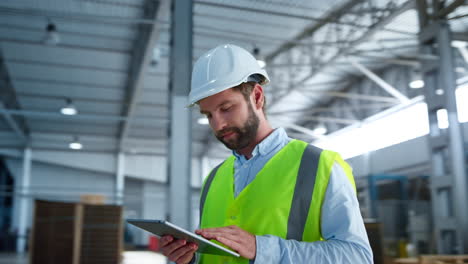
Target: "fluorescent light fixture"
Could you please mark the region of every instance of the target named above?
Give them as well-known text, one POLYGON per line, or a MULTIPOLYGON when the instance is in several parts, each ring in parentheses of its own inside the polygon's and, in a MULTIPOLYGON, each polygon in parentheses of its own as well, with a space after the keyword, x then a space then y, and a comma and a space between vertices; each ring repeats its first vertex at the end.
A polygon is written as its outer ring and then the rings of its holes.
POLYGON ((466 107, 468 104, 468 84, 466 84, 456 90, 455 92, 457 100, 457 110, 459 122, 462 123, 468 122, 468 107, 466 107))
POLYGON ((55 24, 51 23, 49 23, 46 28, 46 34, 44 38, 44 44, 51 45, 57 45, 60 41, 60 37, 58 32, 57 31, 55 24))
POLYGON ((69 148, 75 150, 79 150, 83 148, 83 146, 79 141, 78 136, 74 136, 72 141, 69 144, 69 148))
POLYGON ((442 89, 438 89, 435 91, 436 95, 443 95, 444 94, 444 90, 442 89))
POLYGON ((451 43, 453 47, 458 48, 463 48, 468 47, 468 44, 464 41, 453 40, 451 43))
POLYGON ((208 125, 209 123, 209 122, 208 118, 204 117, 200 117, 198 120, 198 124, 203 125, 208 125))
POLYGON ((436 115, 437 115, 438 127, 441 129, 447 129, 449 126, 448 117, 448 113, 446 109, 438 109, 436 115))
POLYGON ((77 142, 72 142, 69 144, 69 148, 75 150, 79 150, 83 148, 81 147, 83 147, 81 143, 77 142))
POLYGON ((71 99, 66 99, 66 106, 65 106, 60 110, 63 115, 76 115, 78 112, 76 108, 73 104, 71 99))
POLYGON ((319 136, 324 135, 327 133, 327 128, 325 126, 321 125, 319 126, 314 129, 313 128, 313 132, 314 134, 319 136))
POLYGON ((77 114, 77 110, 73 107, 65 107, 61 109, 61 113, 65 115, 75 115, 77 114))
POLYGON ((409 85, 410 88, 415 89, 423 88, 424 86, 424 81, 422 80, 414 80, 410 82, 409 85))
POLYGON ((266 66, 266 62, 262 60, 257 60, 258 65, 262 68, 264 68, 266 66))

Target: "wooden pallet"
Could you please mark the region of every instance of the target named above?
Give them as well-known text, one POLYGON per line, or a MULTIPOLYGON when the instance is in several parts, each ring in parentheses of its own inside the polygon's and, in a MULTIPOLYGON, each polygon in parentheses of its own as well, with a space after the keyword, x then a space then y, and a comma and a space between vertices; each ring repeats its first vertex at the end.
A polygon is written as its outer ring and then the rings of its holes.
POLYGON ((418 258, 404 258, 396 259, 392 262, 395 264, 463 264, 468 263, 468 255, 423 255, 418 258))
POLYGON ((468 263, 468 255, 424 255, 419 257, 419 264, 461 264, 468 263))

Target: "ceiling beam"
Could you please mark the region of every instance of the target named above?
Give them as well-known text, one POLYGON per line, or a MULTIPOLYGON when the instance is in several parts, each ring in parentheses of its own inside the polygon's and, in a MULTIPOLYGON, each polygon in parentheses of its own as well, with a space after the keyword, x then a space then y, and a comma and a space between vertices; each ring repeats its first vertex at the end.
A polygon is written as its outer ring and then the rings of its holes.
POLYGON ((159 17, 169 12, 169 0, 163 0, 159 1, 148 1, 145 10, 148 14, 149 19, 153 21, 153 25, 140 25, 140 30, 134 50, 135 52, 132 58, 128 84, 127 86, 128 102, 127 106, 124 106, 123 114, 127 119, 123 121, 119 134, 120 139, 119 148, 122 149, 126 137, 128 136, 132 119, 135 114, 138 99, 143 89, 143 82, 145 75, 148 71, 149 65, 152 58, 155 45, 160 35, 161 25, 157 19, 159 17))
POLYGON ((436 18, 443 18, 454 11, 459 7, 463 5, 468 2, 468 1, 464 0, 455 0, 452 2, 446 7, 438 11, 436 15, 436 18))
MULTIPOLYGON (((14 90, 7 67, 1 49, 0 52, 0 110, 22 110, 18 102, 15 90, 14 90)), ((15 133, 25 144, 29 144, 29 129, 23 117, 13 116, 11 114, 4 112, 1 113, 10 127, 15 133)))
POLYGON ((302 119, 300 120, 305 121, 316 121, 326 123, 336 123, 338 124, 351 125, 361 121, 357 119, 345 118, 328 117, 322 116, 306 116, 302 119))
POLYGON ((348 60, 351 64, 379 86, 393 96, 399 100, 403 103, 409 101, 408 97, 403 94, 394 87, 374 73, 356 60, 349 58, 348 60))
POLYGON ((399 100, 393 97, 380 96, 363 94, 337 91, 321 90, 300 90, 298 91, 304 94, 313 93, 318 94, 322 94, 326 96, 335 97, 346 98, 350 99, 363 100, 376 102, 391 103, 397 103, 400 101, 399 100))
MULTIPOLYGON (((210 6, 214 7, 228 9, 232 9, 242 11, 250 12, 254 14, 262 14, 288 18, 299 19, 309 21, 315 21, 321 23, 330 23, 343 25, 360 28, 367 26, 363 25, 349 22, 340 22, 337 20, 331 20, 327 21, 326 19, 302 15, 294 14, 283 12, 276 11, 242 6, 231 5, 220 3, 211 2, 207 1, 198 0, 193 3, 200 5, 210 6)), ((360 0, 355 0, 358 2, 364 2, 366 1, 360 0)))
MULTIPOLYGON (((332 57, 327 61, 319 64, 316 68, 317 70, 312 72, 297 82, 293 83, 290 88, 289 93, 293 91, 302 87, 303 89, 303 84, 322 71, 333 64, 336 60, 346 55, 356 47, 370 39, 373 35, 380 31, 397 17, 403 13, 414 8, 415 4, 413 0, 409 0, 403 4, 390 14, 384 17, 379 19, 379 21, 375 23, 364 33, 358 38, 356 40, 352 41, 346 46, 341 49, 332 57)), ((269 106, 270 108, 274 105, 280 102, 282 99, 287 97, 283 97, 278 100, 271 102, 269 106)), ((294 46, 292 43, 287 46, 285 44, 284 49, 287 50, 294 46)), ((274 55, 275 53, 270 54, 274 55)))
POLYGON ((304 108, 300 108, 283 110, 275 112, 269 112, 268 115, 270 116, 279 115, 283 115, 287 113, 299 113, 303 115, 310 115, 318 113, 328 112, 345 111, 350 111, 364 109, 381 109, 385 107, 393 106, 396 103, 359 103, 358 105, 352 106, 328 106, 324 107, 304 108))
POLYGON ((359 4, 364 2, 361 0, 350 0, 340 6, 336 9, 330 12, 322 19, 317 20, 316 19, 317 23, 311 26, 306 28, 300 33, 290 41, 288 41, 283 44, 278 48, 266 56, 265 58, 267 62, 270 62, 276 57, 280 54, 284 53, 297 46, 297 43, 306 38, 311 36, 320 29, 327 24, 332 23, 338 20, 342 16, 348 12, 354 7, 359 4))
MULTIPOLYGON (((123 116, 104 114, 79 114, 71 116, 64 115, 56 111, 55 112, 47 111, 33 110, 11 109, 5 109, 0 101, 0 113, 6 116, 24 117, 28 117, 37 119, 58 120, 68 120, 91 121, 107 121, 124 122, 130 119, 128 116, 123 116)), ((139 116, 137 117, 133 117, 131 121, 138 121, 139 124, 156 123, 167 123, 170 121, 166 118, 164 118, 157 116, 139 116)))
MULTIPOLYGON (((120 26, 140 24, 151 25, 155 24, 156 21, 150 18, 140 18, 117 16, 87 15, 82 13, 74 12, 60 12, 40 10, 35 9, 31 8, 18 8, 0 7, 0 13, 12 15, 27 16, 32 16, 48 18, 68 20, 69 21, 74 21, 89 24, 104 24, 114 26, 120 26)), ((160 2, 165 2, 162 0, 160 1, 150 1, 157 6, 160 2)), ((159 23, 163 23, 167 24, 167 21, 157 21, 159 23)))

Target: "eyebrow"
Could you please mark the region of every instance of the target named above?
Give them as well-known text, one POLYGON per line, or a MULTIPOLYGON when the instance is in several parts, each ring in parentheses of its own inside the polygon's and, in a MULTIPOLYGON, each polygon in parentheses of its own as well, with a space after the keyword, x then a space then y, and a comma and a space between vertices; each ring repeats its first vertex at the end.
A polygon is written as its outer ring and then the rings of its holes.
MULTIPOLYGON (((216 108, 222 107, 224 105, 228 103, 231 103, 231 101, 229 101, 228 99, 224 101, 217 105, 216 108)), ((209 112, 201 110, 200 109, 200 114, 201 114, 205 115, 209 113, 209 112)))

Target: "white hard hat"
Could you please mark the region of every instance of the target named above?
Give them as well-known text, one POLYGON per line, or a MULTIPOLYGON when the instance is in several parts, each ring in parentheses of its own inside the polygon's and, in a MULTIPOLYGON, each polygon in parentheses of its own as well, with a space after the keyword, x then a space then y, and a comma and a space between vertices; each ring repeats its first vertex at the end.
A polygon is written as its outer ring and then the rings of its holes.
POLYGON ((250 81, 255 81, 262 85, 266 85, 270 80, 265 70, 260 67, 255 57, 244 49, 234 45, 229 44, 225 44, 208 51, 199 58, 196 62, 193 69, 191 83, 191 90, 189 96, 189 106, 192 106, 200 100, 228 89, 236 86, 242 83, 250 81))

